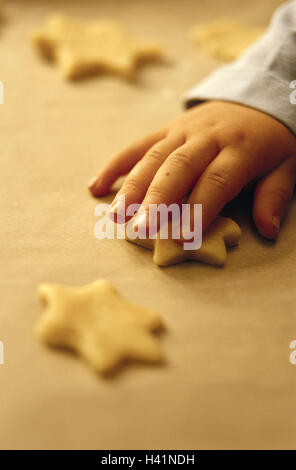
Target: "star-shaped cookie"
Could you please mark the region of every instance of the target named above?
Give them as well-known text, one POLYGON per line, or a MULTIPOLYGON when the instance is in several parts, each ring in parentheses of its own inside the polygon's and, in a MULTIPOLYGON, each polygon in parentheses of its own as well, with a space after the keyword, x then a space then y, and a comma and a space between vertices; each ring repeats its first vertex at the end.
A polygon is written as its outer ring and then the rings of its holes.
POLYGON ((163 56, 163 50, 156 44, 142 43, 135 40, 116 22, 108 21, 102 21, 86 24, 68 19, 59 15, 55 15, 48 18, 42 31, 35 33, 32 37, 33 44, 41 54, 57 63, 63 76, 67 79, 74 79, 100 72, 114 73, 129 78, 133 76, 139 62, 160 60, 163 56))
MULTIPOLYGON (((231 219, 222 217, 218 217, 209 227, 204 235, 200 249, 192 250, 184 250, 183 247, 171 238, 167 239, 162 239, 159 235, 154 239, 142 239, 138 237, 133 240, 126 235, 127 240, 149 249, 154 250, 153 259, 154 263, 160 266, 166 266, 176 264, 188 260, 194 260, 213 265, 220 266, 224 265, 227 257, 227 252, 226 247, 234 246, 238 244, 241 234, 241 230, 237 224, 231 219)), ((169 230, 169 234, 172 232, 169 230)))
POLYGON ((54 284, 43 284, 39 286, 38 293, 47 309, 39 321, 37 327, 37 334, 42 341, 51 346, 68 348, 86 359, 97 372, 106 373, 114 370, 124 359, 133 359, 154 362, 162 361, 163 355, 158 340, 152 333, 163 326, 161 318, 157 313, 129 302, 119 294, 112 284, 104 280, 98 280, 88 285, 80 287, 71 287, 54 284))

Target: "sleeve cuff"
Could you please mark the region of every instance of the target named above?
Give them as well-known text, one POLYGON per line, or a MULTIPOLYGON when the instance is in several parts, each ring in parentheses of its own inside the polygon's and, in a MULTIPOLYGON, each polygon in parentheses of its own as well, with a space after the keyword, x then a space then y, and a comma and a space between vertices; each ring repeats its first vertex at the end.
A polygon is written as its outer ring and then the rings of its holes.
POLYGON ((271 72, 267 70, 262 71, 255 68, 243 66, 239 65, 227 65, 217 70, 205 80, 188 92, 184 97, 185 106, 188 108, 207 100, 223 100, 237 103, 251 107, 266 113, 280 121, 283 124, 296 136, 296 104, 292 104, 290 100, 290 96, 293 91, 290 87, 290 82, 280 79, 271 72))

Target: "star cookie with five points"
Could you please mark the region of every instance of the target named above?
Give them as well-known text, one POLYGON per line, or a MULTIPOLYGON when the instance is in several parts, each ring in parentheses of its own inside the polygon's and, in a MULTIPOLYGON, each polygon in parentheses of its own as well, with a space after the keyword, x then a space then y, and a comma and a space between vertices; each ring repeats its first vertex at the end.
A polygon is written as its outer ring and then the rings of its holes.
POLYGON ((39 321, 37 327, 37 334, 42 341, 50 346, 67 348, 82 356, 98 373, 107 373, 114 370, 123 360, 132 359, 155 363, 163 360, 163 355, 158 339, 151 333, 162 328, 163 324, 160 316, 155 312, 127 301, 110 283, 104 280, 98 280, 88 285, 80 287, 72 287, 54 284, 43 284, 39 286, 38 293, 46 308, 45 312, 39 321))
MULTIPOLYGON (((160 238, 159 233, 155 239, 142 239, 138 237, 134 239, 129 238, 126 231, 126 239, 131 242, 154 251, 153 258, 154 263, 160 266, 167 266, 179 263, 188 260, 194 260, 203 262, 212 265, 221 266, 225 264, 227 256, 227 247, 238 245, 241 234, 241 228, 231 219, 219 216, 212 223, 204 234, 201 247, 194 250, 185 250, 183 247, 170 237, 167 239, 160 238)), ((171 233, 170 226, 168 232, 171 233)))
POLYGON ((56 62, 64 78, 69 79, 75 79, 97 73, 107 72, 130 78, 134 76, 138 64, 147 61, 157 61, 163 58, 163 50, 156 44, 138 42, 125 31, 120 25, 112 21, 100 21, 87 24, 58 15, 52 15, 46 22, 43 30, 32 35, 32 43, 43 56, 56 62))

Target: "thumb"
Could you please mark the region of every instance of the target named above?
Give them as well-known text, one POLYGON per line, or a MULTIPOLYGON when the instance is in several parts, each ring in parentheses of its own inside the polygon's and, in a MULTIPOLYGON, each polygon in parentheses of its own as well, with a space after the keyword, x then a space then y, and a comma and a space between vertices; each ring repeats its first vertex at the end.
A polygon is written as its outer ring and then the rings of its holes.
POLYGON ((253 218, 258 230, 265 238, 272 239, 276 239, 279 231, 281 222, 287 211, 290 202, 292 198, 296 179, 296 156, 291 156, 282 161, 279 166, 262 179, 257 185, 254 198, 253 218))

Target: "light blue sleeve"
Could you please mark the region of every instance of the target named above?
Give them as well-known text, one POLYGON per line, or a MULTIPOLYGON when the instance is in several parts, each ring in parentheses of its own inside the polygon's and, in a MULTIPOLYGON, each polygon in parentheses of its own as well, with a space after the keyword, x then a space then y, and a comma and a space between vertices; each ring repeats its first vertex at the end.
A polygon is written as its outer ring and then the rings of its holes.
POLYGON ((185 95, 185 103, 187 107, 198 104, 203 101, 216 99, 240 103, 260 110, 276 118, 289 128, 292 133, 296 136, 296 0, 284 3, 277 9, 266 32, 236 61, 220 68, 196 86, 185 95))

